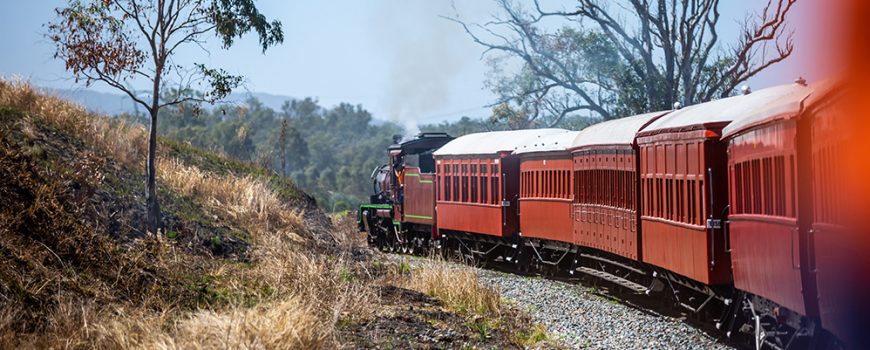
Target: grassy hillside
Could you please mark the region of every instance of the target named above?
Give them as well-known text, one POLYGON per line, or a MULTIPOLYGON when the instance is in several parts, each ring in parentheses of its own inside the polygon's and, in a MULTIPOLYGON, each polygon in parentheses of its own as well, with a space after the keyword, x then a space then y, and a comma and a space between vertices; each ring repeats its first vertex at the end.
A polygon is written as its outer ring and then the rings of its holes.
POLYGON ((419 269, 369 251, 356 231, 352 217, 327 218, 312 199, 289 180, 253 165, 229 159, 174 141, 160 140, 157 181, 165 232, 155 237, 144 234, 144 188, 145 130, 138 125, 87 113, 79 106, 37 92, 28 85, 0 80, 0 348, 97 348, 104 349, 249 348, 282 349, 303 348, 418 347, 417 335, 447 329, 455 335, 424 347, 523 347, 542 339, 541 333, 519 314, 502 309, 497 293, 478 285, 475 274, 442 264, 419 269), (383 334, 384 327, 400 331, 383 334))
POLYGON ((25 84, 0 82, 0 289, 0 349, 18 346, 124 347, 197 341, 211 333, 225 333, 220 327, 248 314, 258 315, 242 322, 240 331, 270 333, 264 340, 299 346, 327 344, 336 317, 367 293, 340 281, 356 267, 348 258, 352 252, 333 234, 329 222, 310 197, 296 188, 290 181, 272 176, 255 166, 216 156, 176 142, 161 141, 158 177, 165 235, 159 239, 143 235, 145 134, 144 129, 87 113, 76 105, 40 94, 25 84), (197 337, 185 337, 186 332, 195 332, 197 337))

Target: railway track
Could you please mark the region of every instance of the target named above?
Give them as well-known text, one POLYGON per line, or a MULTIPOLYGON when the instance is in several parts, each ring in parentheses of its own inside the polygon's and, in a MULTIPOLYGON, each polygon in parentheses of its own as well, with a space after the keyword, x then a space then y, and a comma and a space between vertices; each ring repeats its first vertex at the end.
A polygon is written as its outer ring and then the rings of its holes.
MULTIPOLYGON (((550 331, 559 335, 570 346, 588 348, 622 348, 636 346, 647 348, 692 348, 753 349, 754 345, 751 335, 740 333, 727 335, 710 322, 689 312, 672 296, 663 292, 647 295, 630 288, 590 275, 571 274, 553 269, 518 269, 515 264, 498 259, 491 261, 481 261, 450 253, 447 260, 453 263, 476 267, 482 270, 481 277, 487 284, 497 286, 503 296, 525 306, 535 317, 538 322, 544 324, 550 331), (581 313, 576 310, 568 310, 570 304, 576 304, 581 313), (607 316, 615 313, 625 319, 619 320, 607 316), (589 310, 589 305, 608 310, 589 310), (650 327, 657 334, 648 334, 650 327), (650 339, 651 343, 643 342, 650 339)), ((427 259, 443 259, 443 255, 431 254, 408 254, 399 250, 387 253, 399 258, 412 257, 427 259)), ((413 262, 419 259, 408 259, 413 262)))

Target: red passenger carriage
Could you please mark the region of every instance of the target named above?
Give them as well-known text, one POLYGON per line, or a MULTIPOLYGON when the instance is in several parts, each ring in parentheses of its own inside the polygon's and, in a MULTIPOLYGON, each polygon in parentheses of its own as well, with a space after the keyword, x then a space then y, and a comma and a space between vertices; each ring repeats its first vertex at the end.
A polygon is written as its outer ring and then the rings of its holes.
MULTIPOLYGON (((723 139, 727 141, 730 209, 728 233, 733 272, 734 286, 738 289, 769 300, 801 315, 816 316, 815 281, 810 268, 811 243, 808 234, 812 215, 807 188, 800 188, 797 183, 809 183, 802 177, 810 175, 801 168, 809 169, 810 163, 800 149, 809 145, 809 135, 800 130, 803 104, 813 90, 801 84, 792 84, 758 91, 745 98, 759 103, 739 104, 741 117, 723 129, 723 139)), ((756 301, 756 313, 762 315, 765 303, 756 301)), ((801 327, 798 316, 794 316, 792 326, 797 329, 801 327)), ((785 320, 789 314, 784 310, 778 310, 779 318, 785 320)))
POLYGON ((861 188, 866 188, 866 140, 861 139, 865 116, 850 115, 844 105, 845 98, 842 92, 826 86, 817 87, 806 103, 807 109, 806 116, 812 147, 807 151, 812 167, 812 182, 809 186, 812 194, 812 220, 809 233, 813 249, 810 267, 816 271, 819 314, 822 327, 854 346, 861 341, 867 341, 868 312, 867 297, 868 283, 864 277, 869 274, 866 247, 866 230, 856 229, 865 225, 867 218, 861 215, 866 212, 866 197, 861 198, 861 188))
POLYGON ((641 219, 643 261, 668 270, 706 285, 718 285, 730 283, 731 277, 730 260, 725 248, 725 239, 721 229, 721 221, 727 203, 726 180, 726 157, 723 145, 719 138, 722 128, 736 116, 727 109, 742 103, 741 97, 732 97, 677 110, 655 121, 638 134, 643 209, 641 219))
POLYGON ((574 240, 572 233, 572 203, 573 199, 572 182, 572 161, 569 149, 574 139, 580 132, 567 132, 549 136, 519 147, 513 154, 521 158, 520 169, 520 195, 519 200, 520 232, 523 237, 548 240, 571 244, 574 240))
POLYGON ((519 222, 517 212, 517 203, 519 195, 519 157, 510 155, 518 146, 548 135, 567 132, 562 129, 535 129, 481 133, 466 135, 455 139, 435 152, 438 188, 436 205, 438 230, 457 239, 469 235, 482 235, 497 239, 491 240, 486 248, 469 247, 473 254, 486 255, 493 252, 495 247, 503 246, 504 238, 514 238, 519 230, 519 222))
POLYGON ((638 171, 637 146, 635 139, 637 132, 667 112, 654 112, 600 123, 586 128, 576 137, 571 146, 573 152, 574 188, 574 220, 573 231, 575 244, 604 251, 634 260, 639 260, 641 251, 639 243, 640 233, 637 207, 641 196, 638 192, 638 171))

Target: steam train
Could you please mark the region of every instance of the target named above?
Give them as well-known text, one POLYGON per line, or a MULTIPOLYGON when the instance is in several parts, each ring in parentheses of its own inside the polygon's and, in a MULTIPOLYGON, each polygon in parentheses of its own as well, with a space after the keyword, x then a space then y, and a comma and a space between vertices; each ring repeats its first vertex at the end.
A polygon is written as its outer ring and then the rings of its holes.
POLYGON ((837 237, 847 230, 837 218, 847 192, 837 181, 836 159, 845 134, 838 129, 837 90, 829 83, 809 85, 801 81, 668 111, 655 112, 603 122, 579 131, 544 129, 485 132, 455 138, 443 133, 421 133, 415 138, 389 147, 389 162, 372 173, 374 193, 369 204, 359 207, 359 224, 371 244, 385 250, 419 254, 430 249, 457 252, 480 261, 498 261, 543 271, 557 271, 600 279, 634 293, 656 296, 667 292, 678 305, 712 322, 728 335, 741 330, 754 340, 757 347, 780 349, 817 346, 819 339, 847 339, 852 327, 844 315, 843 263, 837 237))

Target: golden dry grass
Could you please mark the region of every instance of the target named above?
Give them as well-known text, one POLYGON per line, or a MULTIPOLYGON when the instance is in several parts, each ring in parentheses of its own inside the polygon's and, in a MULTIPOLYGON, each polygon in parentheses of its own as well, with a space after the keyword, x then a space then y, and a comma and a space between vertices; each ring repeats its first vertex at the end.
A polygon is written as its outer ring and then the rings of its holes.
MULTIPOLYGON (((192 268, 206 268, 210 291, 224 302, 204 304, 201 310, 184 310, 176 307, 177 301, 160 299, 150 302, 105 299, 99 304, 82 297, 58 298, 53 306, 46 305, 44 310, 27 310, 45 314, 49 324, 37 334, 22 332, 20 306, 0 302, 0 347, 133 349, 137 348, 178 349, 238 348, 261 349, 319 348, 336 347, 335 324, 340 319, 364 318, 371 313, 371 301, 377 299, 370 287, 372 280, 362 263, 352 261, 343 249, 328 255, 314 251, 301 212, 291 207, 272 191, 265 179, 217 174, 184 164, 178 160, 158 159, 158 183, 176 193, 195 200, 213 214, 248 234, 250 263, 211 261, 179 251, 170 242, 159 240, 147 243, 148 250, 106 248, 136 260, 134 273, 171 273, 181 276, 202 272, 192 268), (156 268, 147 269, 148 263, 156 268)), ((33 123, 46 123, 62 132, 75 136, 103 156, 138 170, 144 162, 147 131, 143 127, 88 113, 80 106, 61 99, 44 95, 24 82, 12 82, 0 80, 0 107, 13 108, 24 113, 18 122, 24 134, 33 133, 33 123)), ((48 281, 24 281, 35 288, 52 280, 80 278, 74 273, 53 276, 47 272, 35 276, 48 281)), ((131 272, 126 266, 105 266, 120 276, 131 272)), ((39 261, 53 261, 53 257, 39 247, 33 247, 42 256, 39 261)), ((16 258, 30 259, 24 255, 16 258)), ((352 244, 340 247, 352 248, 352 244)))
POLYGON ((30 116, 38 116, 42 120, 50 123, 61 130, 79 136, 82 140, 104 152, 106 156, 123 163, 133 163, 138 164, 144 161, 147 150, 146 136, 148 131, 143 127, 115 119, 111 119, 93 114, 87 111, 81 106, 66 100, 45 94, 34 88, 25 81, 17 80, 7 81, 0 78, 0 106, 9 106, 14 107, 30 116))
POLYGON ((406 283, 407 287, 421 292, 443 301, 451 308, 461 313, 470 313, 478 315, 497 315, 500 311, 500 298, 497 291, 483 285, 479 282, 479 275, 475 268, 456 264, 437 259, 423 261, 420 266, 411 270, 410 276, 406 283))
POLYGON ((220 312, 206 310, 197 312, 174 322, 168 322, 155 316, 117 318, 107 322, 101 322, 91 327, 95 348, 141 349, 316 349, 334 346, 329 326, 309 304, 298 298, 291 298, 281 302, 260 305, 252 308, 237 308, 220 312))
POLYGON ((177 160, 158 159, 158 179, 178 193, 196 198, 218 214, 240 225, 251 234, 254 240, 268 240, 272 238, 287 239, 296 243, 301 243, 305 229, 301 213, 285 205, 278 196, 270 190, 268 185, 261 180, 250 177, 240 177, 232 175, 219 175, 201 170, 195 167, 186 166, 177 160))

